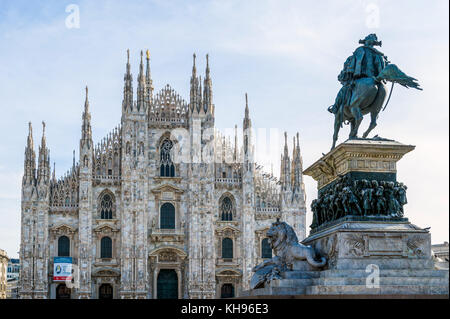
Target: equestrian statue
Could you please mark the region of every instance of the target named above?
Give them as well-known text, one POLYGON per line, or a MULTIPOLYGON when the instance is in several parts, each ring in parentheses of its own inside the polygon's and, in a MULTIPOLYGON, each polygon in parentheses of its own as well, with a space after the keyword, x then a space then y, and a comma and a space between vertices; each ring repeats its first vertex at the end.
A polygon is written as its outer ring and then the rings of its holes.
POLYGON ((371 34, 358 42, 363 45, 358 47, 350 57, 345 61, 343 69, 338 76, 338 80, 342 85, 333 105, 327 110, 335 115, 334 131, 332 149, 335 147, 339 131, 343 123, 352 125, 349 137, 351 140, 357 138, 358 129, 363 119, 363 116, 370 113, 371 121, 369 126, 362 136, 364 139, 377 125, 376 121, 387 95, 387 91, 385 86, 387 82, 391 82, 392 86, 390 91, 388 100, 383 109, 385 109, 391 96, 394 83, 397 83, 407 88, 414 88, 422 91, 416 79, 407 75, 400 70, 395 64, 391 64, 387 57, 374 46, 381 46, 382 42, 378 40, 376 34, 371 34))

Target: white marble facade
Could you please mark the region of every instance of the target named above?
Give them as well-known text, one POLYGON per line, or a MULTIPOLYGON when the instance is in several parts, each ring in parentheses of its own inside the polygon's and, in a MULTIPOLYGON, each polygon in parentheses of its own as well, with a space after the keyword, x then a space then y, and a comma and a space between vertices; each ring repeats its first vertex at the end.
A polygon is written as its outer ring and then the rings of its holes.
POLYGON ((190 84, 190 102, 185 102, 168 84, 158 93, 154 95, 148 54, 145 68, 142 53, 137 85, 137 98, 133 98, 133 82, 130 69, 129 54, 126 68, 121 123, 101 142, 94 146, 92 138, 90 108, 86 88, 86 100, 83 114, 78 164, 74 161, 71 170, 59 179, 51 172, 49 152, 44 131, 38 153, 38 169, 36 165, 31 123, 26 148, 22 191, 21 238, 20 258, 21 264, 20 298, 156 298, 160 297, 185 298, 218 298, 231 295, 238 296, 241 291, 248 289, 253 266, 261 262, 263 257, 265 232, 278 217, 294 227, 300 240, 305 237, 305 196, 302 173, 302 164, 298 136, 291 157, 286 144, 282 157, 279 182, 266 173, 254 162, 254 146, 252 140, 252 129, 247 98, 242 130, 237 129, 234 144, 222 137, 214 125, 214 105, 212 99, 212 84, 208 59, 202 88, 201 78, 196 74, 195 55, 190 84), (79 286, 69 289, 53 279, 53 256, 70 255, 79 271, 79 286), (243 146, 237 145, 238 134, 242 134, 243 146))

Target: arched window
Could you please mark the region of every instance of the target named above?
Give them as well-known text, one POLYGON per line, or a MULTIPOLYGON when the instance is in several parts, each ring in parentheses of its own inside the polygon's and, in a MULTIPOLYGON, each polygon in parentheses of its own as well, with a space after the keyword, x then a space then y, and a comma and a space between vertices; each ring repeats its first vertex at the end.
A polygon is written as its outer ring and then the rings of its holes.
POLYGON ((175 229, 175 207, 170 203, 165 203, 161 206, 160 213, 160 228, 163 229, 175 229))
POLYGON ((230 198, 229 197, 224 197, 220 206, 221 214, 221 220, 224 221, 232 221, 233 217, 233 204, 230 198))
POLYGON ((228 283, 227 284, 223 284, 221 288, 221 298, 231 298, 235 297, 234 291, 234 287, 232 284, 228 283))
POLYGON ((272 248, 270 247, 269 240, 268 238, 264 238, 262 241, 261 248, 261 257, 264 258, 272 258, 272 248))
POLYGON ((58 256, 62 257, 69 256, 70 256, 70 239, 66 236, 60 236, 58 240, 58 256))
POLYGON ((175 169, 171 156, 171 152, 173 145, 172 141, 168 139, 167 139, 162 142, 160 149, 160 176, 165 177, 174 177, 175 175, 175 169))
POLYGON ((113 217, 113 202, 112 198, 110 194, 104 194, 102 197, 100 204, 100 211, 101 219, 112 219, 113 217))
POLYGON ((230 238, 224 238, 222 241, 222 258, 225 259, 232 259, 233 257, 233 240, 230 238))
POLYGON ((101 240, 101 258, 112 258, 112 241, 110 237, 103 237, 101 240))

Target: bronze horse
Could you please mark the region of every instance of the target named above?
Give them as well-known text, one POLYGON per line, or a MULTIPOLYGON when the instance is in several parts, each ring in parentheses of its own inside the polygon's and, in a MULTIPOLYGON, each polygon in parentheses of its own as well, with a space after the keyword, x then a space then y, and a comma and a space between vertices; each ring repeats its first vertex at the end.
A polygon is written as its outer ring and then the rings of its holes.
MULTIPOLYGON (((364 132, 362 137, 366 138, 371 131, 376 127, 377 123, 376 121, 386 98, 387 91, 385 85, 386 81, 392 82, 391 94, 392 92, 393 84, 397 83, 405 87, 423 90, 419 86, 416 79, 406 75, 394 64, 387 64, 377 77, 366 77, 353 80, 351 84, 351 96, 344 105, 340 106, 332 105, 328 109, 331 113, 333 107, 337 107, 337 112, 335 112, 335 119, 332 149, 334 148, 338 137, 338 132, 343 123, 352 125, 349 138, 357 138, 357 133, 360 125, 363 119, 363 116, 370 113, 371 121, 368 129, 364 132)), ((341 73, 340 78, 345 72, 346 63, 344 64, 344 69, 341 73)))

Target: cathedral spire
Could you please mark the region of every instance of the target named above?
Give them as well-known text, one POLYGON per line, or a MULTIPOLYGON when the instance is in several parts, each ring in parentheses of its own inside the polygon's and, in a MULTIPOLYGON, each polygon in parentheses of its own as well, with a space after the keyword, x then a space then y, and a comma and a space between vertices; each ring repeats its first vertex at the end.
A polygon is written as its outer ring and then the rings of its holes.
POLYGON ((85 90, 86 94, 85 92, 85 102, 84 111, 85 113, 89 113, 89 107, 88 92, 88 87, 86 84, 85 90))
POLYGON ((206 55, 206 67, 204 83, 203 102, 203 109, 205 113, 209 113, 208 112, 212 113, 213 106, 212 101, 212 81, 210 75, 209 59, 209 55, 207 53, 206 55))
POLYGON ((243 146, 244 152, 243 156, 244 156, 243 160, 246 168, 248 171, 253 170, 254 164, 253 154, 254 152, 252 141, 252 132, 250 116, 249 117, 248 96, 246 92, 245 95, 245 104, 246 102, 245 110, 245 114, 243 122, 243 146))
POLYGON ((43 130, 41 142, 41 147, 45 147, 44 148, 46 147, 46 143, 45 130, 46 125, 44 121, 42 121, 43 130))
POLYGON ((32 149, 30 150, 34 151, 34 147, 32 131, 32 124, 30 121, 28 124, 29 128, 29 131, 27 139, 27 148, 32 149))
POLYGON ((191 112, 198 112, 199 106, 200 105, 199 96, 201 96, 201 88, 198 87, 201 85, 197 76, 196 65, 196 55, 194 52, 193 57, 193 62, 192 73, 190 83, 190 108, 191 112))
POLYGON ((138 79, 137 98, 137 111, 140 112, 144 112, 146 109, 146 96, 147 92, 146 85, 146 78, 144 72, 143 56, 143 52, 141 49, 141 55, 139 71, 138 79))
POLYGON ((85 100, 84 111, 82 117, 82 130, 81 139, 82 143, 87 143, 87 144, 89 148, 91 144, 92 146, 92 139, 91 120, 91 116, 89 110, 88 88, 88 86, 87 85, 85 89, 86 95, 85 100))
POLYGON ((127 57, 126 72, 124 76, 124 88, 123 107, 123 111, 125 111, 132 110, 133 106, 133 97, 132 78, 130 62, 130 53, 128 48, 127 53, 127 57))
POLYGON ((245 104, 246 102, 245 110, 245 114, 243 126, 244 130, 250 128, 251 128, 251 121, 249 115, 248 98, 248 96, 246 92, 245 94, 245 104))
POLYGON ((38 171, 37 178, 38 184, 41 183, 45 183, 49 180, 50 170, 50 165, 49 150, 46 146, 45 128, 46 126, 44 120, 42 123, 43 127, 43 131, 42 135, 41 144, 39 147, 38 167, 38 171))
POLYGON ((293 173, 293 188, 295 192, 300 191, 300 190, 302 183, 302 161, 299 144, 299 133, 297 132, 296 136, 296 140, 295 151, 293 155, 293 161, 292 159, 293 165, 292 171, 293 173))
POLYGON ((192 77, 196 77, 196 55, 197 54, 193 53, 193 64, 192 73, 192 77))
POLYGON ((199 76, 199 85, 197 101, 197 112, 200 113, 202 105, 202 91, 201 76, 199 76))
POLYGON ((27 144, 25 148, 24 171, 23 182, 24 186, 26 184, 31 184, 34 182, 35 178, 36 165, 33 139, 32 130, 32 123, 30 122, 28 123, 29 129, 27 140, 27 144))
POLYGON ((291 165, 288 150, 287 136, 287 132, 284 133, 285 141, 284 148, 284 152, 281 157, 280 178, 283 190, 287 190, 290 189, 291 185, 291 165))

